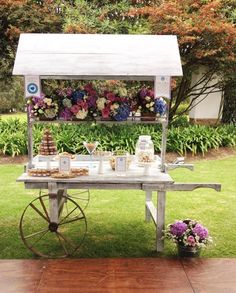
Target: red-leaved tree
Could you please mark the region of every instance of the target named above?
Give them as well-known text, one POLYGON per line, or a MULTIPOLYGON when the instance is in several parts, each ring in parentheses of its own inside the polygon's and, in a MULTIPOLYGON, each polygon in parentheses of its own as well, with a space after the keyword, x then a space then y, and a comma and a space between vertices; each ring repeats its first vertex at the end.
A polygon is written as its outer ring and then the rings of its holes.
POLYGON ((130 10, 129 14, 145 17, 150 21, 151 29, 154 34, 173 34, 178 36, 179 45, 183 68, 183 77, 177 80, 177 85, 172 94, 170 117, 172 119, 181 103, 192 98, 188 105, 182 112, 189 110, 192 106, 194 101, 201 95, 207 96, 209 94, 220 90, 224 76, 234 74, 236 66, 236 27, 226 14, 230 7, 234 1, 226 0, 221 1, 219 0, 166 0, 160 5, 156 5, 130 10), (200 75, 199 79, 192 83, 192 74, 200 68, 204 68, 204 74, 200 75), (216 75, 219 78, 215 79, 216 75))

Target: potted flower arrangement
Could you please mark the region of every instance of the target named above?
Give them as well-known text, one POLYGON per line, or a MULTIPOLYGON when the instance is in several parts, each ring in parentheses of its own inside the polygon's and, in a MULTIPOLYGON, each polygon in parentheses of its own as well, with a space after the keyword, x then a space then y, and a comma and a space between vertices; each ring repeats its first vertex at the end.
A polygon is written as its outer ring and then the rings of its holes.
POLYGON ((177 244, 179 256, 188 256, 192 257, 200 255, 201 248, 205 247, 208 244, 213 241, 209 235, 208 229, 198 222, 194 220, 187 219, 185 220, 181 220, 175 221, 173 224, 169 224, 164 232, 164 237, 171 240, 177 244))
POLYGON ((58 113, 58 109, 59 109, 57 101, 44 95, 44 94, 39 95, 41 96, 33 96, 28 98, 28 102, 27 102, 29 106, 30 112, 31 117, 37 120, 52 120, 57 118, 58 113))
POLYGON ((154 91, 151 89, 144 87, 138 92, 136 99, 137 99, 137 101, 138 111, 141 112, 141 120, 146 121, 151 121, 156 119, 157 114, 161 116, 165 114, 166 112, 167 106, 165 100, 161 97, 155 98, 154 95, 154 91))

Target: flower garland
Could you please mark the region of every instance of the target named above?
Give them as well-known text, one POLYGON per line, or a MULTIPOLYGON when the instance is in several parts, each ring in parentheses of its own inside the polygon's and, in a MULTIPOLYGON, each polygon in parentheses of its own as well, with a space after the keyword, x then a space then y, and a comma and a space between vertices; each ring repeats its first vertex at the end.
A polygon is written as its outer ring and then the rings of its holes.
POLYGON ((95 89, 92 83, 89 83, 83 86, 74 89, 70 87, 57 89, 52 93, 51 98, 43 94, 39 96, 33 96, 28 99, 28 103, 30 108, 30 114, 35 119, 58 119, 68 121, 75 120, 96 119, 100 117, 101 119, 121 121, 127 120, 131 112, 152 113, 161 116, 165 115, 167 110, 167 103, 162 97, 156 98, 154 97, 154 93, 152 89, 143 87, 134 98, 128 97, 127 91, 124 87, 116 88, 113 85, 101 91, 95 89))

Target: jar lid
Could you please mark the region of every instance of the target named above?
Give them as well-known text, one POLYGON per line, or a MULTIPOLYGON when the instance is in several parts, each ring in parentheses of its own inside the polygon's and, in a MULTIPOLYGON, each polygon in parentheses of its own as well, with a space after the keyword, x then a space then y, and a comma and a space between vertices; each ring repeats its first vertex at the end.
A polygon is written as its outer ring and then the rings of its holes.
POLYGON ((151 136, 147 135, 141 135, 140 137, 139 135, 139 140, 143 141, 147 141, 151 140, 151 136))

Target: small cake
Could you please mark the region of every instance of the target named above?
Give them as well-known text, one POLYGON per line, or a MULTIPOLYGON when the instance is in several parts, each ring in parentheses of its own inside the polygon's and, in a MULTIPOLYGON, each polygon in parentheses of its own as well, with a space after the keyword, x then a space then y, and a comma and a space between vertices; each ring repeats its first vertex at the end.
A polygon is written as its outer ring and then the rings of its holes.
POLYGON ((45 129, 45 130, 43 134, 42 141, 39 147, 39 154, 42 155, 46 156, 51 155, 55 155, 57 154, 57 150, 56 145, 54 141, 50 131, 49 129, 45 129))

